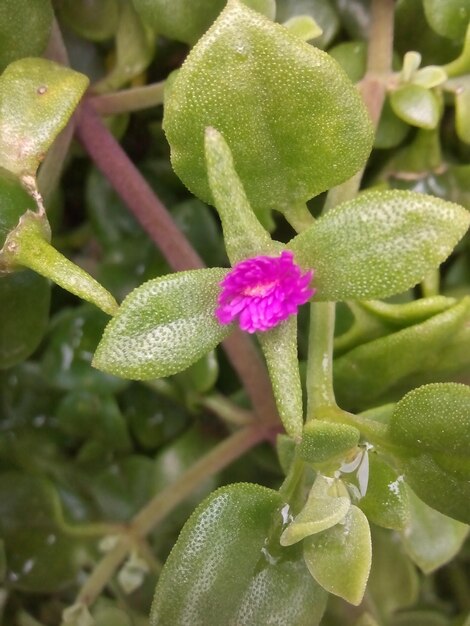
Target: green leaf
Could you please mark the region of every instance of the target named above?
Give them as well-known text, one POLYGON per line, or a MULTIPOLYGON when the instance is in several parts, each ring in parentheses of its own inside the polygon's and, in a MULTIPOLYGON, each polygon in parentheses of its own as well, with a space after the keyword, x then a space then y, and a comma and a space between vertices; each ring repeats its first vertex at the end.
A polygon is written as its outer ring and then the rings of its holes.
POLYGON ((329 422, 314 419, 306 424, 303 431, 302 440, 299 446, 298 455, 305 461, 309 463, 322 463, 336 457, 343 455, 358 444, 360 436, 360 432, 355 428, 345 424, 329 422))
POLYGON ((44 52, 48 41, 54 14, 50 0, 11 0, 1 0, 0 5, 0 73, 12 62, 23 57, 38 56, 44 52))
POLYGON ((440 35, 452 39, 463 39, 470 19, 470 4, 469 0, 447 0, 443 3, 442 0, 423 0, 424 11, 427 20, 432 29, 440 35))
POLYGON ((457 303, 457 299, 439 295, 426 298, 421 298, 410 302, 394 304, 380 301, 366 301, 359 303, 360 306, 386 322, 394 326, 408 326, 425 320, 448 309, 457 303))
POLYGON ((465 234, 470 222, 470 214, 460 206, 423 194, 393 190, 380 192, 376 191, 363 193, 353 200, 339 205, 320 218, 311 228, 294 238, 287 246, 294 251, 298 265, 314 268, 315 272, 313 285, 318 289, 313 299, 318 301, 333 300, 382 298, 405 290, 413 286, 446 259, 460 238, 465 234))
POLYGON ((380 607, 380 616, 392 616, 399 609, 413 605, 417 601, 420 588, 420 583, 416 569, 405 551, 402 543, 396 534, 377 528, 372 527, 372 546, 373 556, 370 577, 368 582, 367 591, 371 596, 375 606, 380 607))
POLYGON ((6 170, 0 168, 0 251, 3 246, 8 235, 17 225, 21 216, 30 208, 34 208, 34 202, 31 197, 26 191, 16 177, 6 170))
POLYGON ((115 55, 115 63, 109 74, 103 79, 93 85, 94 92, 109 91, 118 89, 143 72, 149 65, 153 57, 155 49, 155 36, 146 23, 141 21, 131 2, 123 2, 121 6, 115 39, 116 50, 115 55))
POLYGON ((367 45, 365 41, 346 41, 335 46, 328 52, 341 66, 344 69, 351 81, 355 83, 362 79, 366 71, 367 57, 367 45))
POLYGON ((315 39, 315 46, 322 49, 326 49, 338 33, 340 26, 340 21, 337 14, 335 6, 327 0, 277 0, 276 4, 277 6, 276 17, 277 21, 283 23, 297 17, 309 17, 316 23, 321 30, 320 36, 315 39))
POLYGON ((297 548, 279 548, 278 537, 268 541, 273 524, 282 524, 281 510, 282 502, 278 493, 255 484, 238 484, 219 489, 200 505, 184 527, 176 544, 164 567, 158 583, 150 617, 151 626, 161 625, 176 626, 218 626, 222 624, 242 626, 275 623, 303 626, 318 626, 325 607, 326 595, 311 579, 297 548))
POLYGON ((303 421, 303 411, 302 394, 297 349, 297 318, 293 316, 277 327, 257 335, 266 361, 280 418, 287 433, 296 440, 300 440, 302 435, 303 421))
POLYGON ((468 533, 468 526, 442 514, 428 506, 417 497, 409 488, 408 493, 410 512, 410 518, 402 533, 402 541, 408 553, 412 559, 425 574, 429 574, 448 562, 458 553, 468 533))
POLYGON ((216 129, 209 127, 205 130, 205 154, 209 184, 215 204, 221 218, 227 255, 233 265, 244 259, 262 254, 268 254, 277 255, 284 246, 272 240, 268 233, 258 220, 251 208, 244 189, 235 169, 232 155, 229 147, 223 137, 216 129))
POLYGON ((371 541, 369 525, 367 519, 360 509, 352 504, 343 523, 308 538, 304 543, 304 557, 308 568, 312 576, 324 589, 344 599, 351 604, 359 605, 362 600, 369 575, 371 564, 371 541))
POLYGON ((215 316, 216 302, 220 283, 227 271, 217 268, 182 272, 149 281, 129 294, 122 304, 118 312, 106 329, 95 355, 93 365, 99 369, 122 377, 141 380, 168 376, 186 368, 211 350, 229 334, 231 327, 221 325, 215 316))
POLYGON ((440 116, 440 108, 438 100, 432 91, 420 85, 414 84, 406 84, 393 91, 390 94, 390 104, 395 114, 406 123, 420 128, 429 129, 433 129, 437 126, 440 116))
POLYGON ((79 565, 78 546, 76 541, 64 536, 61 505, 56 490, 48 480, 18 472, 3 472, 0 478, 0 533, 5 542, 8 567, 7 579, 9 587, 35 593, 54 593, 65 586, 74 582, 79 565))
POLYGON ((441 356, 445 355, 453 336, 468 322, 470 308, 470 299, 464 298, 461 302, 419 324, 414 325, 389 335, 359 346, 337 359, 334 367, 335 385, 339 400, 349 406, 369 406, 385 392, 402 381, 406 383, 411 374, 424 373, 439 364, 441 356))
POLYGON ((29 357, 38 346, 47 328, 49 317, 50 294, 51 290, 48 281, 31 271, 23 271, 0 277, 0 370, 9 368, 29 357))
POLYGON ((110 38, 115 34, 119 21, 120 5, 119 0, 89 0, 85 3, 77 3, 76 0, 62 0, 57 5, 56 9, 61 21, 65 22, 69 28, 73 29, 78 34, 82 37, 94 41, 103 41, 110 38))
POLYGON ((402 529, 407 523, 409 518, 408 499, 403 476, 399 474, 379 456, 375 453, 369 453, 369 477, 366 495, 359 501, 358 505, 370 521, 379 526, 390 529, 402 529))
POLYGON ((108 320, 108 316, 98 309, 87 304, 81 304, 80 306, 63 310, 52 319, 50 335, 41 357, 40 366, 49 384, 54 388, 66 391, 75 390, 79 391, 88 390, 100 393, 116 393, 123 390, 129 383, 123 380, 96 370, 91 367, 91 360, 108 320))
POLYGON ((282 533, 280 540, 281 546, 290 546, 314 534, 319 533, 336 525, 344 520, 350 508, 351 504, 349 497, 335 495, 333 487, 334 481, 325 477, 318 475, 307 501, 304 507, 300 512, 282 533))
POLYGON ((67 123, 88 85, 88 79, 84 75, 45 59, 35 58, 25 58, 11 63, 0 77, 0 166, 18 175, 34 175, 41 161, 55 138, 67 123))
POLYGON ((397 403, 390 422, 389 435, 392 441, 399 445, 408 447, 417 453, 426 452, 441 452, 455 459, 459 457, 467 459, 470 455, 470 387, 465 385, 449 383, 437 383, 420 387, 410 392, 401 400, 397 403))
POLYGON ((470 444, 470 386, 450 383, 437 383, 421 387, 410 392, 396 405, 389 427, 389 435, 392 441, 398 445, 406 447, 408 452, 400 462, 405 473, 406 480, 422 500, 442 513, 466 523, 470 522, 470 513, 467 500, 470 494, 470 485, 468 481, 470 444))
POLYGON ((290 18, 282 24, 298 37, 304 41, 308 41, 319 37, 323 32, 321 28, 311 16, 305 15, 298 15, 290 18))
POLYGON ((400 460, 400 466, 406 481, 418 496, 422 500, 429 506, 445 515, 453 518, 466 524, 470 524, 470 512, 468 504, 470 500, 470 484, 468 480, 469 471, 468 464, 462 473, 448 470, 429 454, 423 454, 400 460))
POLYGON ((410 127, 398 117, 395 114, 390 104, 390 100, 388 97, 384 102, 374 142, 374 147, 382 149, 392 148, 401 144, 407 135, 410 129, 410 127))
POLYGON ((236 0, 231 0, 209 31, 193 49, 176 77, 166 100, 164 127, 171 147, 173 168, 191 191, 207 202, 213 203, 204 161, 204 129, 211 125, 221 132, 231 149, 236 169, 244 186, 249 202, 256 212, 273 208, 280 210, 303 202, 348 178, 364 164, 371 146, 372 133, 364 106, 356 90, 336 63, 328 55, 303 42, 287 30, 248 8, 236 0))
POLYGON ((157 33, 165 37, 193 45, 208 28, 225 5, 225 0, 193 0, 189 2, 185 0, 174 0, 170 3, 165 0, 133 0, 133 3, 143 22, 150 25, 157 33))

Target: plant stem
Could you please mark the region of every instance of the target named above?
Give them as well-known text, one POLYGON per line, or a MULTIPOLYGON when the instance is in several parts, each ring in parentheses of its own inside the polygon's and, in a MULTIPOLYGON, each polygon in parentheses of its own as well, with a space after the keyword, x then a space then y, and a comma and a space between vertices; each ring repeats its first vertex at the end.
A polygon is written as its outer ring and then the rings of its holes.
POLYGON ((313 303, 310 308, 310 326, 308 350, 307 381, 308 398, 307 407, 307 421, 313 419, 318 408, 324 406, 335 406, 336 404, 333 387, 333 345, 335 321, 335 302, 326 302, 324 303, 313 303))
POLYGON ((209 410, 226 422, 240 426, 248 425, 253 420, 253 416, 251 412, 245 409, 239 407, 221 394, 216 394, 214 393, 208 396, 201 396, 198 400, 199 405, 209 410))
MULTIPOLYGON (((102 122, 90 103, 84 102, 81 107, 77 128, 78 137, 98 168, 102 172, 161 251, 174 271, 205 267, 202 260, 176 225, 166 208, 154 193, 146 181, 102 122)), ((278 419, 270 381, 260 356, 250 339, 240 331, 235 331, 222 343, 228 356, 251 400, 254 410, 264 422, 272 424, 278 419)))
MULTIPOLYGON (((335 302, 327 303, 312 303, 308 355, 307 380, 308 403, 307 408, 307 420, 312 419, 320 407, 336 407, 333 385, 333 346, 335 322, 335 302)), ((390 72, 392 59, 394 4, 393 0, 373 0, 371 28, 368 50, 367 73, 360 85, 361 93, 374 127, 377 127, 385 98, 386 90, 383 75, 390 72)), ((325 203, 324 212, 341 203, 354 198, 359 189, 364 169, 346 182, 330 190, 325 203)))
POLYGON ((126 557, 135 544, 135 538, 141 538, 147 535, 170 512, 190 494, 204 480, 226 467, 232 462, 260 442, 267 438, 269 434, 266 428, 253 424, 234 433, 201 458, 175 481, 154 497, 133 519, 129 525, 129 532, 122 536, 116 545, 100 562, 85 583, 78 595, 76 600, 77 604, 91 605, 100 594, 121 563, 126 557))
POLYGON ((105 115, 111 115, 135 111, 153 107, 163 104, 163 97, 165 84, 166 80, 141 87, 137 87, 101 95, 91 96, 89 100, 98 114, 105 115))

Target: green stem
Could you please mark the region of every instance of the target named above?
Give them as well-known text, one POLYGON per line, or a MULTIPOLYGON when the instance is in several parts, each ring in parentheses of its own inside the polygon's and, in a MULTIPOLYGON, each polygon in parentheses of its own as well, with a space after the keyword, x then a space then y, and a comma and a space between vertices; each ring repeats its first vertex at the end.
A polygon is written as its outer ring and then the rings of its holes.
POLYGON ((203 396, 198 399, 198 404, 212 412, 224 421, 233 424, 240 426, 244 426, 248 424, 253 420, 253 413, 239 407, 221 394, 212 394, 209 396, 203 396))
POLYGON ((423 280, 421 283, 421 289, 423 297, 427 298, 434 296, 439 295, 440 291, 440 276, 439 269, 435 269, 430 272, 423 280))
POLYGON ((83 538, 90 537, 102 537, 108 535, 122 534, 125 528, 123 524, 111 523, 100 523, 80 524, 72 525, 62 520, 61 529, 66 535, 83 538))
POLYGON ((307 421, 314 419, 318 407, 336 406, 333 385, 333 346, 335 319, 335 302, 315 303, 311 305, 310 327, 308 351, 307 382, 308 397, 307 410, 307 421))
POLYGON ((166 80, 161 82, 101 95, 93 96, 89 100, 97 112, 102 115, 111 115, 136 111, 157 106, 163 104, 164 89, 166 80))
POLYGON ((200 459, 174 482, 159 493, 134 517, 129 526, 129 532, 122 536, 113 549, 109 551, 97 566, 85 583, 77 596, 76 603, 89 606, 96 600, 121 563, 126 557, 135 544, 135 537, 140 538, 145 536, 181 502, 192 493, 197 486, 207 478, 223 469, 261 441, 268 437, 269 433, 258 425, 254 424, 237 431, 200 459))
POLYGON ((305 203, 303 204, 286 207, 283 212, 286 219, 297 232, 301 232, 307 229, 312 226, 315 221, 308 208, 305 203))

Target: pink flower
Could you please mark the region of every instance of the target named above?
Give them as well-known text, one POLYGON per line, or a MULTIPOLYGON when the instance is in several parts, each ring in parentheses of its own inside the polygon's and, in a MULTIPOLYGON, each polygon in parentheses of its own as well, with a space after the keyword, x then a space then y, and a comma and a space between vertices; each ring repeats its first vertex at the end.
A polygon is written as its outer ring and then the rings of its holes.
POLYGON ((308 301, 315 294, 315 289, 309 287, 313 274, 313 269, 303 274, 293 260, 293 252, 283 251, 280 257, 259 256, 239 262, 228 273, 220 284, 222 289, 218 299, 218 307, 215 313, 221 324, 229 324, 239 317, 240 328, 250 333, 269 330, 297 312, 298 307, 308 301))

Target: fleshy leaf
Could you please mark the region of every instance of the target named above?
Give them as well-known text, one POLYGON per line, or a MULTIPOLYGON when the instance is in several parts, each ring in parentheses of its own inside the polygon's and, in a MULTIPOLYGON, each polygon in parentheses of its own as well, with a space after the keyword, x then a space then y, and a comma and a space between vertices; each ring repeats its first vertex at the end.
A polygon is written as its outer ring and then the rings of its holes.
POLYGON ((412 84, 405 84, 390 94, 390 103, 393 110, 397 116, 405 122, 413 126, 426 129, 434 129, 438 125, 440 114, 440 108, 438 100, 432 91, 420 85, 412 84))
POLYGON ((0 349, 0 370, 9 368, 29 357, 39 344, 47 328, 49 318, 50 286, 47 280, 31 271, 22 271, 0 277, 0 349))
POLYGON ((427 20, 432 29, 440 35, 452 39, 459 39, 463 38, 470 20, 470 4, 468 0, 447 0, 443 3, 442 0, 423 0, 424 11, 427 20))
POLYGON ((184 0, 172 0, 170 4, 165 0, 133 0, 133 4, 144 22, 148 24, 159 34, 172 39, 193 45, 207 29, 224 6, 226 0, 192 0, 188 2, 184 0))
POLYGON ((53 8, 50 0, 11 0, 1 0, 0 5, 0 73, 8 66, 8 64, 20 58, 42 54, 47 44, 54 14, 53 8))
POLYGON ((220 282, 227 270, 217 268, 182 272, 149 281, 132 292, 124 301, 115 317, 107 327, 96 352, 93 364, 99 369, 122 377, 141 380, 169 376, 185 369, 211 350, 229 334, 231 326, 222 326, 214 315, 220 282))
POLYGON ((423 386, 410 392, 401 400, 397 403, 390 423, 389 432, 391 440, 399 445, 406 446, 417 452, 443 453, 455 458, 459 457, 466 458, 470 457, 470 387, 466 385, 450 383, 438 383, 423 386))
POLYGON ((402 538, 405 548, 412 559, 425 574, 429 574, 452 559, 460 549, 468 533, 468 526, 444 515, 433 509, 420 500, 409 488, 408 495, 410 511, 410 518, 402 533, 402 538))
POLYGON ((282 502, 278 493, 255 484, 239 484, 221 488, 209 496, 193 514, 184 527, 176 544, 164 567, 158 583, 150 617, 150 625, 165 624, 176 626, 214 626, 222 624, 242 626, 257 624, 295 624, 299 626, 318 626, 325 607, 326 595, 311 579, 297 548, 281 548, 278 543, 279 539, 268 541, 273 525, 282 523, 281 509, 282 502))
POLYGON ((229 147, 223 137, 216 129, 209 127, 205 130, 205 154, 209 184, 215 204, 221 219, 224 235, 224 240, 228 256, 232 265, 244 259, 262 254, 271 254, 276 255, 284 247, 280 244, 274 242, 258 220, 251 208, 242 184, 235 170, 232 155, 229 147))
POLYGON ((333 300, 382 298, 405 290, 413 286, 446 259, 460 238, 465 234, 470 222, 470 214, 460 206, 431 196, 410 192, 393 190, 380 192, 376 191, 363 193, 354 200, 341 204, 324 215, 309 229, 291 240, 287 247, 294 251, 296 260, 302 267, 316 269, 313 285, 317 290, 313 300, 333 300))
POLYGON ((366 495, 359 501, 358 505, 367 516, 370 521, 379 526, 391 529, 402 529, 408 521, 409 516, 407 492, 403 477, 375 453, 369 453, 369 477, 366 495))
POLYGON ((359 443, 360 433, 355 427, 344 424, 323 421, 318 419, 313 419, 305 425, 298 453, 301 458, 309 463, 321 463, 344 454, 359 443))
POLYGON ((372 545, 373 555, 370 579, 368 583, 367 590, 376 606, 380 606, 381 616, 391 616, 399 609, 413 605, 417 600, 420 588, 418 575, 415 567, 406 553, 400 538, 397 534, 378 528, 372 527, 372 545))
POLYGON ((470 512, 468 506, 470 487, 468 480, 470 444, 470 386, 451 383, 437 383, 423 386, 408 393, 396 406, 390 422, 389 433, 392 442, 407 448, 408 452, 401 462, 407 481, 421 499, 430 506, 445 514, 466 523, 470 523, 470 512))
MULTIPOLYGON (((470 500, 470 484, 468 480, 469 471, 468 456, 466 462, 466 467, 452 470, 442 466, 442 458, 440 464, 431 454, 422 454, 399 461, 406 481, 421 500, 434 509, 465 524, 470 524, 470 512, 468 504, 470 500)), ((446 458, 452 465, 452 457, 446 458)))
POLYGON ((364 164, 370 149, 372 140, 370 124, 363 104, 356 90, 336 62, 323 52, 305 43, 286 29, 251 10, 237 0, 230 0, 218 19, 193 49, 175 78, 166 100, 164 126, 171 148, 174 169, 191 191, 207 202, 213 202, 208 182, 204 158, 204 129, 211 125, 221 132, 231 149, 235 165, 251 205, 256 212, 269 208, 283 209, 301 203, 348 178, 364 164))
POLYGON ((42 58, 24 58, 10 64, 0 77, 0 166, 18 175, 34 175, 39 164, 55 138, 67 123, 88 85, 87 76, 42 58))
MULTIPOLYGON (((441 360, 450 348, 453 339, 467 323, 470 313, 470 299, 464 298, 454 306, 424 321, 357 347, 335 360, 335 388, 341 401, 348 406, 369 406, 384 393, 413 374, 425 373, 429 368, 438 366, 441 360), (382 374, 377 378, 378 368, 382 374)), ((455 358, 452 351, 449 356, 455 358)))
POLYGON ((350 508, 351 504, 349 497, 332 495, 328 493, 328 489, 331 485, 331 481, 324 477, 319 475, 304 507, 295 518, 283 532, 280 539, 281 545, 288 546, 298 542, 307 537, 333 527, 344 519, 350 508), (321 481, 323 489, 317 484, 321 481))
POLYGON ((362 600, 369 575, 371 564, 371 539, 369 525, 367 519, 360 509, 352 505, 343 522, 329 529, 310 537, 304 541, 304 557, 311 575, 326 590, 341 597, 351 604, 359 605, 362 600))

